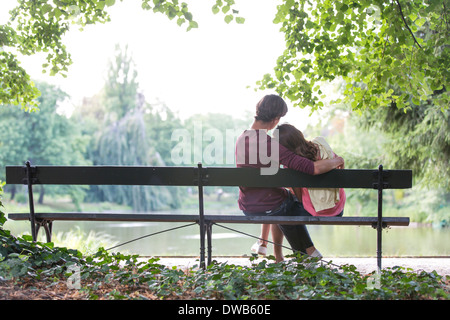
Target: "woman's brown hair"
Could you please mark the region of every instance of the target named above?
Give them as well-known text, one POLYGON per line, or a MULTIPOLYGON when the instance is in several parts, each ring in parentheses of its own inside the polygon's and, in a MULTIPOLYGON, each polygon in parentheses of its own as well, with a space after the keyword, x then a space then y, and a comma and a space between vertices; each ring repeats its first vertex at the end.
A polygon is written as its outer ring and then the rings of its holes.
POLYGON ((312 142, 305 139, 301 131, 289 124, 282 124, 277 127, 279 135, 279 143, 293 152, 298 155, 302 156, 316 162, 318 155, 318 147, 312 142))
POLYGON ((264 96, 257 104, 256 107, 256 114, 255 119, 265 122, 269 122, 278 118, 282 117, 286 114, 288 110, 286 102, 279 96, 274 94, 264 96))

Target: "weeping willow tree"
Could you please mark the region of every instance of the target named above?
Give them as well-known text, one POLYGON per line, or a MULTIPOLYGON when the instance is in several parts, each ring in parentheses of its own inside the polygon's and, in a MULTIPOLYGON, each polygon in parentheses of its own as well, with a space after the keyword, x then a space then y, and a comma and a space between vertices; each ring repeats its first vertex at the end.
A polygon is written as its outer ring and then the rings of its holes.
MULTIPOLYGON (((97 119, 102 121, 90 129, 97 133, 91 147, 90 155, 95 165, 146 166, 163 166, 164 162, 155 148, 156 142, 151 139, 147 121, 145 100, 138 90, 137 73, 132 59, 127 50, 116 47, 116 57, 110 61, 106 83, 100 98, 101 106, 96 114, 97 119)), ((179 191, 174 188, 168 187, 134 186, 97 186, 93 188, 95 200, 112 202, 131 206, 136 211, 141 212, 178 207, 180 203, 179 196, 179 191)))
MULTIPOLYGON (((112 165, 153 166, 160 166, 164 164, 158 154, 151 145, 151 141, 147 138, 146 129, 146 124, 144 121, 144 115, 141 109, 137 109, 125 114, 124 116, 103 129, 99 136, 98 143, 98 156, 96 160, 97 164, 112 165)), ((168 188, 160 188, 145 186, 101 186, 98 190, 103 200, 122 204, 129 205, 136 211, 151 211, 161 209, 167 207, 177 207, 178 201, 172 197, 173 192, 168 188)))

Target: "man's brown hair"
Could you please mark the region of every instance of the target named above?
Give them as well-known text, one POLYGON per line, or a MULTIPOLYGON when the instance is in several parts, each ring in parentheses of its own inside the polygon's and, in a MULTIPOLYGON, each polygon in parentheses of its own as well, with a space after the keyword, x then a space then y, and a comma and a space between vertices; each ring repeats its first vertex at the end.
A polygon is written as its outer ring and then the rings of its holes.
POLYGON ((274 94, 264 96, 257 104, 256 107, 256 114, 255 119, 265 122, 269 122, 276 119, 285 116, 288 110, 286 102, 279 96, 274 94))

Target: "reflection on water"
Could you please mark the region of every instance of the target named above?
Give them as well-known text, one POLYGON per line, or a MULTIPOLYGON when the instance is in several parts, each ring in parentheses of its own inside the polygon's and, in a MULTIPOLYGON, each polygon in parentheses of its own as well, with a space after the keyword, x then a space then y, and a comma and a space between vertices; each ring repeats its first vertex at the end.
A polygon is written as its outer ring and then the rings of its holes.
MULTIPOLYGON (((119 243, 125 242, 154 233, 160 233, 119 247, 115 250, 122 252, 151 256, 172 256, 177 255, 198 256, 200 251, 199 226, 193 225, 163 233, 159 232, 176 227, 186 225, 182 223, 130 222, 79 222, 55 221, 53 228, 54 234, 65 232, 78 227, 87 234, 92 231, 109 234, 119 243)), ((429 227, 393 227, 382 232, 383 245, 382 256, 449 256, 450 228, 436 229, 429 227)), ((315 245, 322 253, 326 257, 376 256, 376 230, 367 226, 315 226, 307 226, 315 245)), ((255 239, 243 234, 250 234, 256 237, 259 236, 260 226, 251 224, 227 224, 224 226, 240 231, 234 232, 216 225, 213 228, 213 255, 220 256, 239 256, 251 253, 250 248, 255 239)), ((30 223, 25 221, 7 221, 4 226, 14 234, 30 233, 30 223)), ((269 254, 273 253, 270 246, 269 254)), ((290 253, 286 249, 286 254, 290 253)))

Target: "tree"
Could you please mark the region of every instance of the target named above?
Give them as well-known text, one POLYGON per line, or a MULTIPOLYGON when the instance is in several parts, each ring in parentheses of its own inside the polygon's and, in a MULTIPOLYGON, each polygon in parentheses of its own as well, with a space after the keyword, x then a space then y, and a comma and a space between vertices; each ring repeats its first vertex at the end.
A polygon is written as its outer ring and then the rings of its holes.
POLYGON ((121 49, 119 45, 116 45, 114 56, 116 56, 110 62, 107 75, 104 93, 108 100, 108 113, 113 114, 119 119, 125 116, 126 113, 136 108, 142 108, 140 101, 137 101, 138 93, 137 71, 136 67, 132 59, 128 53, 128 47, 121 49))
POLYGON ((450 4, 448 0, 441 1, 359 0, 361 1, 345 0, 333 1, 287 0, 278 6, 278 11, 274 22, 282 25, 281 30, 285 34, 286 48, 284 52, 278 59, 273 75, 266 74, 259 83, 261 89, 273 88, 302 108, 308 106, 314 110, 324 106, 323 99, 326 95, 320 85, 341 78, 346 82, 343 101, 351 105, 353 110, 362 110, 366 108, 376 108, 390 105, 393 101, 399 109, 408 108, 430 101, 444 110, 449 107, 449 67, 450 55, 449 10, 450 4))
MULTIPOLYGON (((126 113, 123 117, 103 128, 98 137, 96 155, 93 160, 95 165, 120 165, 143 166, 162 166, 163 164, 158 153, 154 149, 151 145, 151 142, 147 135, 147 130, 142 109, 136 109, 126 113)), ((135 186, 99 186, 100 198, 103 200, 131 206, 136 211, 141 212, 152 211, 169 207, 172 208, 179 206, 179 202, 173 193, 170 192, 170 188, 165 187, 135 186)))
MULTIPOLYGON (((32 113, 23 112, 18 106, 0 109, 0 130, 2 137, 0 144, 0 162, 2 166, 24 164, 26 160, 30 160, 33 165, 80 165, 87 164, 83 156, 87 140, 80 134, 78 126, 71 120, 58 113, 58 108, 67 96, 64 92, 52 85, 44 83, 38 83, 38 87, 42 94, 39 98, 40 109, 32 113)), ((70 194, 74 203, 78 206, 84 195, 80 187, 67 187, 63 186, 58 188, 49 188, 53 192, 70 194)), ((41 185, 39 203, 42 203, 45 190, 41 185)), ((11 191, 15 191, 14 187, 11 191)))
POLYGON ((439 107, 429 102, 425 102, 405 111, 399 109, 394 105, 383 108, 379 108, 366 113, 358 119, 358 123, 361 128, 375 128, 387 138, 384 142, 386 164, 393 168, 408 168, 413 170, 416 183, 421 183, 423 187, 441 188, 446 191, 450 191, 449 179, 450 175, 450 124, 449 120, 450 110, 442 111, 439 107))
MULTIPOLYGON (((85 124, 86 133, 92 137, 86 157, 95 165, 162 166, 166 164, 156 149, 159 144, 163 146, 167 141, 156 132, 159 129, 166 127, 168 122, 161 121, 160 115, 155 116, 151 112, 151 107, 146 103, 145 98, 139 91, 138 76, 133 60, 127 49, 116 47, 116 55, 109 63, 106 82, 103 90, 94 98, 87 100, 80 110, 76 111, 74 116, 79 123, 85 124)), ((180 194, 177 188, 144 186, 92 186, 90 200, 108 201, 131 206, 136 211, 140 212, 151 211, 166 208, 177 208, 180 204, 180 194)), ((171 124, 176 126, 176 122, 171 124)))
POLYGON ((196 114, 186 119, 184 127, 189 133, 191 140, 192 165, 196 165, 199 160, 205 165, 210 166, 235 166, 235 142, 237 138, 244 130, 248 128, 248 120, 237 119, 230 115, 218 113, 208 113, 204 114, 196 114))
MULTIPOLYGON (((39 52, 48 52, 45 62, 42 66, 44 72, 48 72, 52 75, 60 74, 65 76, 71 61, 70 53, 66 49, 62 39, 71 26, 77 26, 81 29, 87 25, 98 23, 105 23, 109 21, 108 7, 115 4, 117 0, 68 0, 64 1, 56 0, 18 0, 18 6, 11 11, 11 18, 8 24, 0 26, 0 69, 1 73, 0 88, 0 105, 6 105, 10 104, 19 105, 27 110, 36 108, 38 104, 35 98, 39 97, 39 92, 24 69, 20 65, 19 58, 11 52, 17 52, 24 55, 32 55, 39 52)), ((180 26, 186 23, 188 31, 199 26, 193 18, 193 14, 189 11, 188 6, 184 1, 180 4, 178 0, 142 0, 142 9, 158 13, 162 13, 172 20, 176 18, 176 23, 180 26)), ((212 9, 213 13, 223 12, 225 22, 229 23, 234 20, 238 23, 243 23, 244 19, 235 15, 239 12, 233 9, 234 0, 217 0, 212 9)))
MULTIPOLYGON (((332 99, 331 104, 341 104, 363 116, 358 119, 362 127, 369 128, 375 126, 385 135, 385 163, 392 167, 413 169, 415 177, 431 185, 448 186, 450 138, 448 134, 449 123, 448 110, 450 102, 448 89, 450 72, 449 1, 404 1, 400 0, 354 1, 347 0, 331 1, 286 0, 280 5, 274 22, 281 24, 281 31, 285 33, 286 49, 278 59, 272 75, 268 74, 258 83, 261 89, 272 88, 301 107, 310 107, 313 111, 324 107, 326 98, 332 99), (330 95, 324 84, 332 82, 341 85, 342 90, 337 98, 330 95)), ((330 105, 326 109, 331 112, 330 105)))
POLYGON ((180 118, 162 102, 157 102, 152 104, 145 103, 144 117, 147 130, 147 135, 152 146, 159 156, 161 161, 168 166, 174 165, 171 155, 171 151, 177 143, 171 140, 172 133, 177 129, 178 129, 184 126, 180 118))

